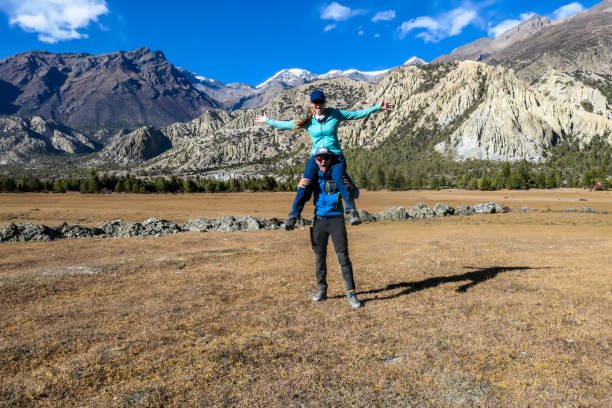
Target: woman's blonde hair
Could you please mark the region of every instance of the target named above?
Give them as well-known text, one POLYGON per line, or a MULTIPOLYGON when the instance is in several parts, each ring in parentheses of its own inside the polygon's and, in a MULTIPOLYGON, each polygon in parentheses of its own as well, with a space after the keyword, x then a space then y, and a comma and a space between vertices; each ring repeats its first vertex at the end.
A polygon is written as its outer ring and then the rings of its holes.
POLYGON ((299 132, 302 128, 306 128, 310 123, 315 111, 313 107, 311 106, 310 106, 307 111, 306 115, 301 115, 295 119, 295 125, 294 132, 299 132))

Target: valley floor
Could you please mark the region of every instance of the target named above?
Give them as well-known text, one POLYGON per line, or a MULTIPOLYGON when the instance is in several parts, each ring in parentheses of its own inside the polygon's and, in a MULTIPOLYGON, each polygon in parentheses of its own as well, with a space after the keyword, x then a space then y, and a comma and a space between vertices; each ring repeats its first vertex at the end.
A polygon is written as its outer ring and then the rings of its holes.
MULTIPOLYGON (((610 193, 579 190, 554 191, 442 192, 365 192, 358 205, 372 213, 394 205, 410 206, 419 203, 471 204, 493 200, 516 210, 511 213, 349 226, 350 248, 359 294, 366 307, 352 311, 343 293, 338 264, 330 247, 329 269, 330 300, 315 305, 309 300, 314 288, 314 259, 309 244, 308 230, 225 233, 187 233, 158 237, 118 239, 86 239, 0 244, 0 406, 399 406, 519 406, 611 406, 610 385, 612 214, 564 213, 556 210, 586 207, 612 212, 610 193), (550 211, 519 213, 521 205, 550 211)), ((90 224, 111 219, 139 220, 154 216, 180 222, 192 217, 249 214, 259 217, 283 217, 292 194, 247 194, 163 196, 0 195, 0 223, 34 222, 52 225, 62 222, 90 224)))

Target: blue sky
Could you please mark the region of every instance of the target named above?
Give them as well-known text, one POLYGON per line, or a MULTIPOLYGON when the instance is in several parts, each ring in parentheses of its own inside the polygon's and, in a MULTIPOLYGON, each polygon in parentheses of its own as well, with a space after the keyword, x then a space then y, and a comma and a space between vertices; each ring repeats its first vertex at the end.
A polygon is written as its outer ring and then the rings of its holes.
POLYGON ((534 13, 554 19, 563 18, 597 4, 598 0, 545 0, 419 1, 405 0, 267 1, 262 2, 227 0, 208 1, 116 0, 0 0, 0 58, 31 50, 46 50, 52 52, 82 52, 97 54, 145 47, 163 51, 172 64, 224 82, 240 82, 257 85, 283 68, 303 68, 316 73, 324 73, 332 69, 354 68, 367 71, 379 70, 401 65, 410 57, 417 56, 429 61, 477 38, 499 34, 534 13))

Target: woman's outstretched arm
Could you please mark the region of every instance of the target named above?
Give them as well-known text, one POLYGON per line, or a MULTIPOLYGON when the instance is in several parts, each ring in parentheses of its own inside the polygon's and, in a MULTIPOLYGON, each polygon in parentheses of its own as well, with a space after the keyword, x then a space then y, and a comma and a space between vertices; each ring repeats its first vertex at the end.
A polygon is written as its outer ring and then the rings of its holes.
POLYGON ((255 118, 255 123, 259 123, 264 124, 264 123, 273 127, 284 130, 290 130, 295 128, 295 124, 294 121, 281 121, 273 120, 267 117, 265 112, 261 115, 257 114, 255 118))
POLYGON ((355 111, 342 110, 338 110, 344 120, 351 120, 363 118, 367 116, 373 112, 380 110, 386 111, 390 111, 393 109, 393 105, 383 99, 380 103, 369 108, 361 110, 355 111))

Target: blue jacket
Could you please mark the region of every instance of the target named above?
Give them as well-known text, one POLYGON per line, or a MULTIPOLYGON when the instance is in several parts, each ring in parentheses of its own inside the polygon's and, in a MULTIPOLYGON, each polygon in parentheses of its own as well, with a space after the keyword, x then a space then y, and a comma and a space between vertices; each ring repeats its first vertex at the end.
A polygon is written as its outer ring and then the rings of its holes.
MULTIPOLYGON (((306 128, 312 140, 313 146, 311 153, 313 156, 318 147, 326 147, 333 153, 337 155, 343 154, 338 138, 337 131, 341 121, 359 119, 367 116, 371 113, 381 109, 380 105, 375 105, 369 108, 357 111, 351 111, 328 108, 325 109, 325 117, 322 123, 312 117, 306 128)), ((273 120, 268 118, 265 123, 279 129, 291 130, 295 128, 295 121, 281 121, 273 120)))
POLYGON ((332 178, 331 169, 324 173, 318 170, 317 185, 313 187, 313 191, 315 210, 315 215, 321 217, 327 217, 342 216, 344 213, 342 198, 332 178))

